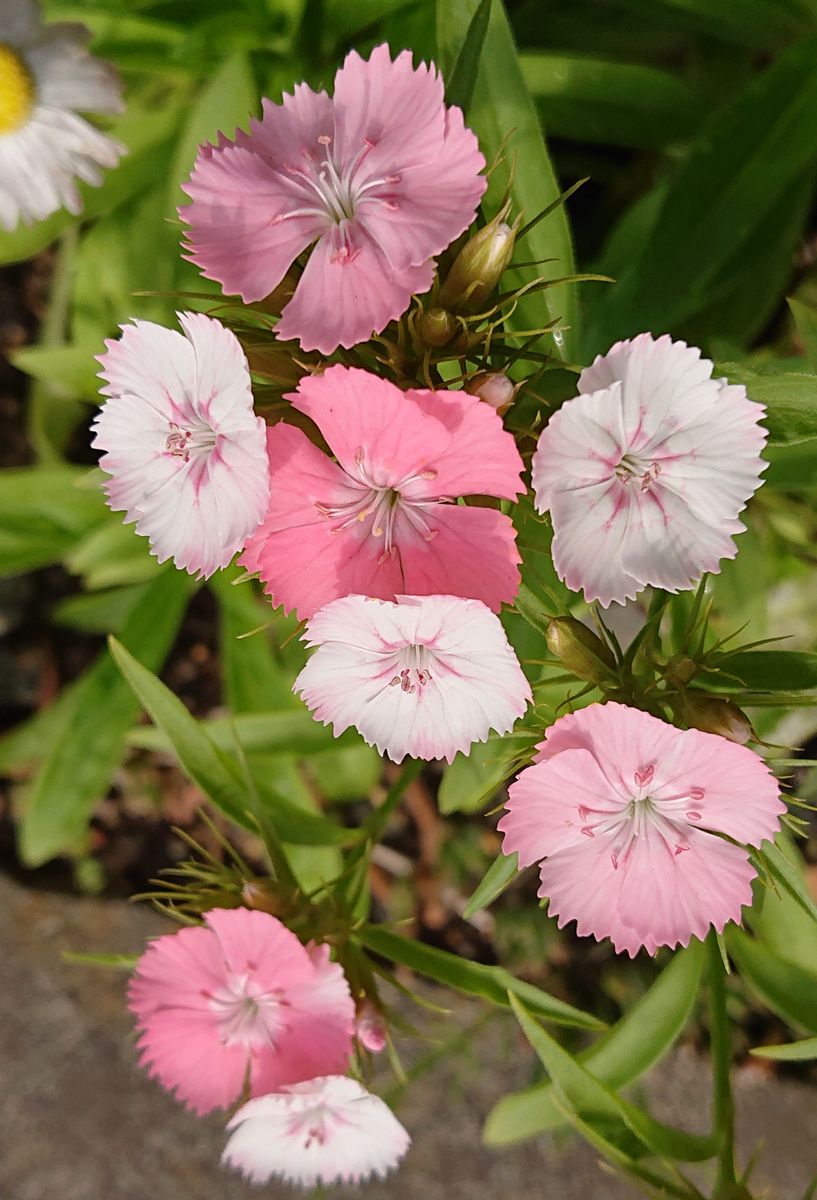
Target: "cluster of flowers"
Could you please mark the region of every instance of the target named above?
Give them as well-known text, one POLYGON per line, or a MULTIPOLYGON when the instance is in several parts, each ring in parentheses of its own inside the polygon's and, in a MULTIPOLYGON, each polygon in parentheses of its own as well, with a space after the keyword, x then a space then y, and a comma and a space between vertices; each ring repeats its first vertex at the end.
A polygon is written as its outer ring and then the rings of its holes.
POLYGON ((200 1115, 235 1104, 247 1090, 252 1098, 232 1115, 224 1160, 258 1183, 275 1176, 306 1187, 339 1182, 355 1183, 372 1175, 384 1176, 405 1155, 410 1138, 386 1105, 345 1073, 355 1043, 375 1053, 384 1046, 384 1033, 373 1013, 362 1007, 358 1016, 341 966, 330 961, 328 946, 303 945, 279 920, 267 913, 240 908, 209 910, 202 925, 159 938, 148 947, 129 986, 129 1003, 140 1027, 140 1060, 164 1085, 200 1115))
MULTIPOLYGON (((352 726, 390 758, 446 759, 514 726, 532 700, 531 689, 496 614, 518 594, 521 560, 508 507, 525 492, 523 459, 497 408, 461 388, 405 389, 367 370, 338 363, 312 369, 289 397, 288 418, 270 426, 254 412, 249 365, 237 336, 214 318, 183 312, 180 332, 134 320, 100 357, 107 400, 94 423, 109 503, 148 538, 156 557, 205 578, 234 559, 259 576, 272 602, 306 621, 304 638, 314 652, 293 686, 315 716, 339 733, 352 726)), ((277 337, 326 356, 369 340, 433 285, 436 258, 470 227, 485 189, 484 160, 458 109, 446 106, 439 74, 381 46, 365 62, 353 51, 337 74, 333 98, 302 85, 242 134, 201 149, 187 189, 188 256, 227 292, 251 303, 268 297, 297 263, 298 280, 276 326, 277 337)), ((678 729, 645 712, 609 701, 558 719, 513 785, 500 829, 521 866, 541 862, 541 889, 554 916, 629 953, 681 944, 740 918, 755 872, 746 848, 774 836, 783 810, 775 780, 754 752, 710 733, 678 729)), ((323 945, 305 947, 272 916, 240 909, 206 913, 205 924, 157 940, 140 962, 131 990, 146 1065, 199 1113, 237 1101, 245 1085, 253 1098, 234 1115, 226 1158, 256 1180, 276 1173, 307 1185, 383 1172, 403 1155, 409 1138, 382 1103, 346 1076, 356 1021, 348 984, 323 945)), ((740 513, 761 482, 764 411, 685 343, 644 334, 615 346, 580 375, 578 393, 549 418, 532 456, 531 474, 536 510, 551 517, 555 569, 570 589, 605 607, 634 598, 646 585, 677 593, 735 554, 740 513)))

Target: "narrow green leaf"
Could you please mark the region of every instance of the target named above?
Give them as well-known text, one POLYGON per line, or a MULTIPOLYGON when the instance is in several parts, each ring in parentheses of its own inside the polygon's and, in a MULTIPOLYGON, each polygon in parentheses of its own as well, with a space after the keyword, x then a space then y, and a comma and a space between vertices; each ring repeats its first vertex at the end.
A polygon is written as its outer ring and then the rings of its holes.
MULTIPOLYGON (((762 943, 775 952, 807 970, 813 970, 817 961, 817 921, 787 889, 758 886, 756 900, 747 916, 752 928, 762 943)), ((779 833, 775 839, 783 854, 796 861, 801 857, 793 838, 786 833, 779 833)))
POLYGON ((518 750, 518 744, 514 740, 491 734, 486 742, 473 745, 468 754, 458 753, 451 764, 445 768, 438 795, 438 802, 441 814, 447 815, 457 812, 476 812, 485 808, 512 770, 512 762, 518 750))
POLYGON ((812 370, 817 371, 817 309, 793 297, 789 297, 787 302, 793 317, 798 335, 803 345, 807 359, 812 370))
MULTIPOLYGON (((331 731, 314 720, 304 707, 299 710, 236 714, 234 721, 245 753, 262 753, 307 755, 356 744, 357 736, 353 731, 336 740, 331 731)), ((166 727, 157 721, 157 728, 138 726, 128 734, 128 744, 134 747, 167 752, 174 748, 172 740, 166 727)), ((198 723, 217 749, 230 753, 233 745, 232 732, 233 718, 214 718, 198 723)))
POLYGON ((788 691, 817 688, 817 654, 804 651, 759 650, 755 651, 739 651, 724 658, 719 670, 701 673, 701 677, 714 685, 726 688, 746 687, 756 690, 788 691))
POLYGON ((246 130, 250 119, 258 106, 258 94, 248 56, 244 51, 235 51, 222 61, 218 69, 200 93, 190 111, 179 136, 168 182, 168 212, 175 213, 176 206, 189 202, 180 185, 189 177, 199 147, 205 143, 215 143, 218 134, 223 133, 231 139, 238 128, 246 130))
POLYGON ((749 1051, 753 1056, 778 1061, 805 1061, 817 1059, 817 1036, 790 1043, 755 1047, 749 1051))
POLYGON ((606 350, 610 342, 645 328, 674 330, 710 305, 714 288, 728 286, 734 271, 751 270, 755 252, 762 252, 756 236, 768 214, 810 166, 817 155, 817 128, 811 116, 817 103, 817 76, 813 69, 817 38, 809 37, 788 48, 767 70, 753 77, 738 97, 724 108, 716 109, 700 130, 690 153, 670 184, 655 226, 615 286, 597 301, 590 349, 606 350))
POLYGON ((551 996, 533 985, 518 980, 502 968, 470 962, 455 955, 394 933, 380 926, 367 925, 356 932, 357 939, 369 950, 408 967, 429 978, 467 994, 476 996, 507 1008, 509 992, 522 999, 531 1010, 544 1019, 560 1024, 588 1029, 602 1029, 604 1024, 595 1017, 551 996))
POLYGON ((131 972, 139 960, 139 956, 135 954, 95 953, 86 953, 66 951, 60 956, 64 962, 85 966, 94 966, 131 972))
POLYGON ((273 612, 269 604, 259 598, 252 584, 234 585, 239 571, 219 571, 208 583, 219 601, 220 639, 220 653, 227 704, 234 714, 293 710, 303 713, 303 707, 292 692, 293 672, 286 669, 271 641, 268 625, 279 631, 283 622, 273 612))
MULTIPOLYGON (((490 164, 504 148, 505 161, 493 171, 486 196, 486 210, 495 211, 509 185, 515 209, 528 221, 559 195, 561 191, 548 154, 535 105, 526 86, 502 0, 494 0, 469 113, 469 124, 478 136, 482 151, 490 164)), ((560 320, 560 329, 544 337, 543 345, 564 361, 574 361, 578 345, 578 300, 575 286, 564 285, 522 298, 508 324, 511 329, 535 329, 552 320, 560 320)), ((526 261, 553 260, 553 277, 573 274, 574 268, 572 242, 565 208, 560 205, 528 235, 524 243, 526 261)), ((449 71, 461 48, 478 6, 477 0, 437 0, 438 59, 444 71, 449 71)), ((515 288, 534 281, 540 270, 535 267, 508 272, 508 286, 515 288)))
POLYGON ((701 1161, 712 1157, 717 1147, 716 1139, 684 1133, 655 1120, 642 1110, 625 1100, 612 1089, 601 1083, 542 1028, 516 996, 510 995, 509 1002, 525 1034, 550 1076, 559 1099, 573 1111, 602 1133, 609 1129, 612 1120, 617 1120, 643 1142, 646 1151, 686 1162, 701 1161))
MULTIPOLYGON (((148 747, 172 749, 185 773, 199 786, 203 793, 234 822, 252 830, 256 830, 255 807, 243 772, 233 753, 237 737, 243 752, 248 748, 242 733, 242 722, 256 719, 259 714, 226 719, 218 724, 219 742, 209 735, 214 723, 197 722, 183 704, 165 685, 112 638, 111 651, 118 666, 157 727, 159 738, 148 747)), ((301 845, 323 846, 350 844, 357 839, 356 833, 303 809, 263 782, 258 781, 259 820, 269 821, 281 841, 301 845)), ((286 720, 301 714, 278 713, 269 715, 286 720)), ((130 734, 129 744, 145 744, 145 740, 130 734)))
MULTIPOLYGON (((624 1088, 639 1078, 663 1058, 683 1031, 697 998, 704 958, 703 945, 693 940, 686 950, 678 952, 643 997, 606 1033, 591 1047, 578 1056, 578 1061, 598 1081, 616 1089, 624 1088)), ((552 1082, 546 1081, 503 1097, 487 1116, 483 1137, 488 1145, 506 1145, 554 1128, 563 1123, 564 1117, 557 1103, 552 1082)), ((592 1091, 587 1092, 587 1102, 592 1107, 592 1091)))
POLYGON ((464 919, 469 919, 477 912, 487 907, 510 886, 519 873, 518 855, 515 851, 512 855, 500 854, 493 862, 470 898, 463 913, 464 919))
MULTIPOLYGON (((752 850, 750 854, 761 874, 767 874, 778 889, 788 894, 813 921, 817 922, 817 905, 806 887, 802 871, 790 861, 779 845, 764 842, 762 849, 752 850)), ((793 846, 789 843, 788 848, 795 853, 793 846)))
MULTIPOLYGON (((49 728, 50 743, 26 801, 19 836, 20 854, 26 864, 36 867, 81 839, 93 807, 105 794, 124 749, 126 734, 138 713, 138 704, 106 651, 71 691, 69 703, 61 704, 49 728)), ((168 568, 152 582, 122 628, 122 638, 158 669, 175 637, 187 602, 196 586, 188 577, 168 568)))
POLYGON ((739 929, 730 930, 727 941, 730 951, 738 966, 742 977, 763 1002, 789 1023, 817 1034, 817 972, 811 973, 780 956, 739 929))
POLYGON ((250 804, 237 764, 219 751, 204 728, 161 680, 128 652, 113 636, 109 641, 112 658, 143 707, 165 736, 176 755, 183 770, 199 786, 206 796, 232 820, 251 829, 253 825, 248 815, 250 804))
POLYGON ((97 376, 99 365, 95 359, 102 347, 100 342, 93 345, 75 345, 51 347, 35 346, 13 352, 9 357, 16 367, 38 381, 48 385, 55 398, 97 400, 99 395, 100 380, 97 376))
POLYGON ((417 0, 357 0, 350 4, 348 0, 324 0, 323 17, 328 31, 335 41, 344 41, 375 23, 403 9, 413 7, 417 0))
POLYGON ((577 140, 634 147, 658 148, 694 132, 701 115, 701 99, 684 80, 666 71, 644 66, 581 55, 530 52, 519 55, 522 74, 550 134, 577 140))
POLYGON ((817 375, 787 371, 775 371, 761 372, 745 364, 721 363, 716 366, 716 374, 725 377, 731 382, 745 385, 749 398, 766 406, 767 410, 762 422, 769 431, 769 446, 792 446, 817 438, 817 375))
POLYGON ((120 635, 125 623, 144 595, 147 583, 138 583, 89 594, 82 593, 64 598, 52 610, 52 618, 56 623, 89 633, 106 635, 110 633, 120 635))
POLYGON ((710 0, 629 0, 629 7, 645 17, 655 20, 658 10, 664 10, 677 21, 679 29, 686 33, 700 33, 715 39, 755 48, 765 51, 794 37, 806 34, 814 27, 814 11, 809 11, 810 0, 720 0, 715 7, 710 0))
POLYGON ((459 106, 466 115, 469 110, 476 82, 481 57, 489 23, 492 0, 481 0, 474 14, 469 25, 455 64, 446 84, 446 99, 449 104, 459 106))

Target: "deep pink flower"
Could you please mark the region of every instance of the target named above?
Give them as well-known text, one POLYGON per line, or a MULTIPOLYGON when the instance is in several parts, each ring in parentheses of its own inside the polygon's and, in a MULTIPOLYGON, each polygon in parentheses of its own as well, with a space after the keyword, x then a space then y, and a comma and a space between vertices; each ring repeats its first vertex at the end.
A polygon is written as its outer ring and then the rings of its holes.
POLYGON ((205 578, 230 562, 263 517, 268 494, 265 422, 254 413, 248 365, 236 336, 218 321, 197 313, 182 313, 178 316, 185 335, 144 320, 123 326, 120 339, 106 341, 106 352, 99 357, 107 400, 94 421, 94 447, 103 451, 99 466, 112 477, 104 485, 111 509, 126 512, 125 523, 136 522, 136 532, 149 538, 152 552, 161 563, 170 558, 182 569, 205 578))
POLYGON ((518 851, 520 867, 541 862, 539 896, 549 898, 549 910, 561 926, 575 919, 580 936, 610 937, 616 949, 634 955, 642 945, 652 954, 659 945, 686 945, 692 935, 702 940, 711 925, 720 932, 729 920, 740 921, 742 906, 752 903, 751 882, 756 873, 746 851, 718 834, 755 847, 776 834, 784 808, 775 779, 758 755, 721 737, 695 730, 682 731, 644 712, 616 703, 595 704, 560 719, 548 730, 535 764, 525 769, 510 788, 506 814, 499 823, 505 855, 518 851))
POLYGON ((515 534, 510 518, 492 508, 457 505, 456 497, 479 494, 512 499, 519 495, 522 463, 514 441, 495 412, 465 391, 402 390, 364 370, 333 366, 321 376, 305 377, 291 398, 294 407, 313 419, 338 461, 331 461, 301 430, 282 422, 268 430, 270 500, 265 521, 248 541, 241 562, 248 570, 259 573, 272 602, 307 618, 330 600, 352 593, 392 599, 398 594, 448 594, 479 599, 495 610, 514 599, 519 583, 515 534))
POLYGON ((344 1071, 349 1062, 354 1026, 354 1005, 342 968, 329 960, 328 946, 306 947, 279 921, 267 913, 240 908, 231 910, 213 909, 205 914, 206 925, 187 928, 152 941, 140 959, 129 987, 129 1006, 137 1019, 141 1065, 199 1114, 230 1105, 240 1097, 248 1073, 252 1096, 326 1072, 344 1071))
POLYGON ((737 554, 733 536, 745 528, 737 517, 758 487, 765 465, 761 457, 767 431, 757 423, 765 409, 747 399, 745 388, 711 378, 712 363, 684 343, 643 333, 631 341, 619 342, 580 374, 580 395, 566 402, 549 420, 533 457, 532 478, 538 511, 550 510, 554 533, 552 551, 557 572, 570 588, 603 605, 632 599, 647 584, 673 592, 691 587, 703 572, 718 572, 721 561, 737 554))
POLYGON ((232 1133, 221 1161, 239 1170, 254 1183, 267 1183, 273 1176, 306 1188, 343 1183, 356 1184, 372 1177, 383 1178, 399 1164, 410 1144, 410 1136, 381 1099, 365 1090, 355 1079, 337 1076, 313 1079, 252 1100, 237 1111, 227 1126, 232 1133))
POLYGON ((392 61, 388 47, 381 44, 366 62, 353 50, 335 76, 334 99, 301 83, 278 107, 265 99, 262 120, 252 122, 250 132, 202 149, 185 189, 194 203, 179 212, 189 226, 189 255, 206 276, 221 283, 225 291, 255 302, 273 291, 297 257, 312 245, 309 261, 277 328, 279 338, 298 338, 303 348, 326 353, 364 341, 406 310, 413 294, 427 291, 435 274, 433 259, 470 225, 487 182, 479 173, 485 164, 473 133, 464 127, 461 110, 444 105, 443 81, 435 69, 422 65, 415 69, 408 50, 392 61))
POLYGON ((326 605, 309 620, 303 640, 317 648, 292 686, 320 722, 332 725, 336 737, 353 725, 367 742, 399 763, 407 755, 423 759, 444 758, 451 762, 457 752, 467 753, 474 741, 485 741, 491 729, 505 734, 524 713, 532 693, 499 620, 482 602, 450 596, 401 597, 394 603, 350 595, 326 605))

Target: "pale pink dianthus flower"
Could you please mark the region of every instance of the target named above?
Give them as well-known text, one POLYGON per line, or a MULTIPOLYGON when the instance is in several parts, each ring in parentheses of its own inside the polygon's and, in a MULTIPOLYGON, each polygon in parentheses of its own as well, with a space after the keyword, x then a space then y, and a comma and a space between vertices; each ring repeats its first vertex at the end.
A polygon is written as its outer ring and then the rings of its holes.
POLYGON ((335 76, 334 98, 300 83, 278 106, 265 99, 262 119, 230 141, 222 136, 217 147, 203 146, 185 189, 193 203, 179 212, 188 225, 189 258, 229 293, 256 302, 272 292, 293 262, 311 246, 311 254, 293 296, 284 309, 276 331, 281 339, 297 338, 305 350, 317 349, 323 354, 364 341, 406 310, 412 295, 429 290, 434 276, 434 259, 471 224, 487 183, 480 173, 485 164, 473 133, 464 127, 461 109, 445 106, 443 80, 432 66, 413 67, 411 53, 405 50, 392 62, 388 46, 380 45, 366 62, 353 50, 335 76))
POLYGON ((396 603, 352 595, 328 604, 309 620, 303 640, 317 649, 295 681, 293 690, 300 695, 317 720, 332 725, 336 737, 353 725, 366 741, 398 763, 406 756, 452 761, 457 752, 467 753, 474 742, 487 740, 490 729, 504 735, 523 714, 531 697, 530 688, 498 618, 481 602, 449 596, 399 596, 396 603))
POLYGON ((457 497, 480 494, 513 500, 521 491, 522 462, 513 438, 492 408, 463 391, 402 390, 367 371, 336 365, 320 376, 306 376, 289 398, 295 408, 313 420, 337 461, 320 451, 302 430, 283 422, 268 429, 269 505, 263 523, 248 541, 241 562, 249 571, 258 572, 272 601, 306 619, 332 599, 353 593, 391 599, 400 594, 447 594, 480 599, 495 611, 515 597, 519 583, 519 557, 511 518, 491 507, 457 505, 457 497))
POLYGON ((268 494, 265 422, 254 414, 248 365, 236 336, 218 321, 198 313, 179 313, 183 334, 141 319, 123 327, 120 339, 106 341, 106 352, 99 357, 107 400, 94 421, 94 448, 104 451, 99 465, 111 478, 104 485, 109 505, 115 511, 126 511, 125 523, 136 522, 136 532, 149 538, 152 552, 160 563, 171 557, 179 568, 205 578, 228 564, 264 516, 268 494))
POLYGON ((152 941, 139 961, 129 987, 129 1007, 138 1020, 140 1063, 177 1097, 200 1115, 238 1101, 247 1079, 253 1096, 321 1074, 345 1070, 352 1049, 355 1009, 342 968, 330 960, 326 945, 305 947, 278 919, 266 913, 239 908, 211 910, 204 915, 205 925, 186 928, 152 941))
POLYGON ((616 950, 633 956, 643 946, 652 954, 658 946, 687 945, 691 936, 702 940, 711 926, 721 932, 728 921, 740 921, 742 907, 751 903, 755 870, 743 845, 756 847, 775 836, 784 810, 775 778, 755 752, 715 735, 694 730, 682 731, 643 711, 612 702, 595 704, 559 719, 547 732, 534 765, 524 769, 509 790, 506 814, 499 823, 505 854, 518 853, 521 868, 540 862, 540 896, 549 900, 549 911, 562 926, 575 919, 578 935, 611 939, 616 950))
POLYGON ((253 1099, 237 1111, 227 1126, 231 1135, 221 1160, 238 1170, 255 1183, 267 1183, 273 1176, 308 1189, 323 1185, 360 1183, 372 1177, 383 1178, 399 1164, 410 1144, 409 1135, 382 1099, 366 1091, 355 1079, 332 1075, 284 1088, 277 1093, 253 1099))
POLYGON ((734 558, 738 550, 732 537, 745 528, 737 516, 760 485, 766 430, 758 424, 765 408, 748 400, 744 387, 711 377, 713 365, 698 350, 664 336, 643 335, 617 344, 580 374, 579 395, 565 403, 549 420, 533 457, 532 478, 538 511, 550 510, 554 533, 551 553, 558 573, 570 588, 605 606, 632 598, 648 584, 672 592, 690 588, 703 572, 719 572, 721 560, 734 558))

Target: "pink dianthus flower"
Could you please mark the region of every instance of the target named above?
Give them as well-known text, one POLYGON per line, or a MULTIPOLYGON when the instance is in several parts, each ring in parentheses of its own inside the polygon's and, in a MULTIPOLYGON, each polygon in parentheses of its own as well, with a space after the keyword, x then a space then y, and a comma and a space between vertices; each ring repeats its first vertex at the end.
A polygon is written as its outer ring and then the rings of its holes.
POLYGON ((323 354, 364 341, 407 310, 411 296, 431 288, 435 258, 471 224, 487 183, 480 173, 485 164, 474 134, 464 127, 461 109, 445 106, 443 80, 432 66, 413 67, 411 53, 405 50, 392 62, 388 46, 380 45, 366 62, 353 50, 335 76, 334 98, 300 83, 278 106, 265 99, 262 119, 251 123, 250 133, 203 146, 185 189, 193 203, 179 212, 188 225, 189 258, 228 292, 253 302, 269 295, 301 252, 313 249, 291 301, 285 307, 276 331, 282 339, 298 338, 304 350, 318 349, 323 354))
POLYGON ((409 1135, 382 1099, 366 1091, 355 1079, 333 1075, 305 1082, 250 1101, 238 1110, 227 1126, 231 1135, 221 1161, 239 1170, 254 1183, 265 1183, 275 1177, 306 1188, 343 1183, 356 1184, 373 1177, 382 1178, 397 1166, 410 1145, 409 1135))
POLYGON ((152 552, 161 563, 170 558, 182 569, 205 578, 228 564, 264 515, 268 494, 265 422, 254 413, 248 365, 236 336, 218 321, 197 313, 181 313, 178 317, 185 335, 144 320, 123 326, 120 339, 106 341, 106 352, 99 357, 107 400, 94 421, 94 447, 103 451, 99 466, 111 477, 104 486, 111 509, 126 512, 125 523, 136 522, 136 532, 149 538, 152 552))
POLYGON ((336 736, 353 725, 367 742, 399 763, 406 755, 424 759, 444 758, 451 763, 457 752, 467 753, 474 741, 486 741, 490 730, 507 734, 532 699, 530 688, 498 618, 481 602, 449 596, 400 596, 397 603, 374 600, 361 596, 348 596, 325 606, 309 620, 303 640, 317 647, 293 686, 317 719, 332 726, 336 736))
POLYGON ((268 429, 269 504, 265 520, 247 543, 241 562, 249 571, 258 572, 273 603, 306 618, 333 599, 353 593, 392 600, 397 594, 448 594, 482 600, 495 611, 515 597, 519 584, 518 555, 511 518, 492 508, 457 505, 456 497, 479 494, 514 499, 521 491, 522 462, 513 438, 492 409, 464 391, 402 390, 366 371, 337 365, 320 376, 305 377, 289 400, 315 422, 337 461, 320 451, 302 430, 282 422, 268 429))
POLYGON ((775 778, 755 752, 715 735, 694 730, 682 731, 642 711, 610 702, 595 704, 559 719, 547 732, 534 765, 524 769, 509 790, 506 814, 499 823, 505 854, 518 853, 521 868, 540 861, 540 896, 549 898, 549 910, 561 926, 575 919, 579 936, 610 937, 616 950, 633 956, 641 946, 653 953, 658 946, 687 945, 691 936, 702 939, 711 925, 720 932, 729 920, 740 921, 742 907, 751 903, 754 872, 746 850, 719 835, 753 846, 775 836, 784 810, 775 778))
POLYGON ((355 1014, 354 1004, 341 966, 330 961, 328 946, 306 947, 277 919, 266 913, 239 908, 211 910, 204 915, 205 925, 186 928, 152 941, 140 959, 129 987, 129 1007, 138 1020, 140 1064, 200 1115, 233 1104, 240 1096, 247 1076, 252 1096, 325 1073, 345 1070, 351 1053, 355 1014))
POLYGON ((549 420, 533 457, 532 478, 538 511, 550 510, 554 534, 551 553, 558 573, 570 588, 605 606, 632 598, 648 584, 672 592, 690 588, 703 572, 719 572, 721 560, 734 558, 738 550, 732 538, 745 528, 737 517, 758 487, 765 465, 760 455, 767 435, 758 422, 765 408, 748 400, 744 387, 711 378, 712 362, 701 358, 700 351, 664 336, 641 335, 630 341, 619 342, 580 374, 578 396, 566 402, 549 420))

